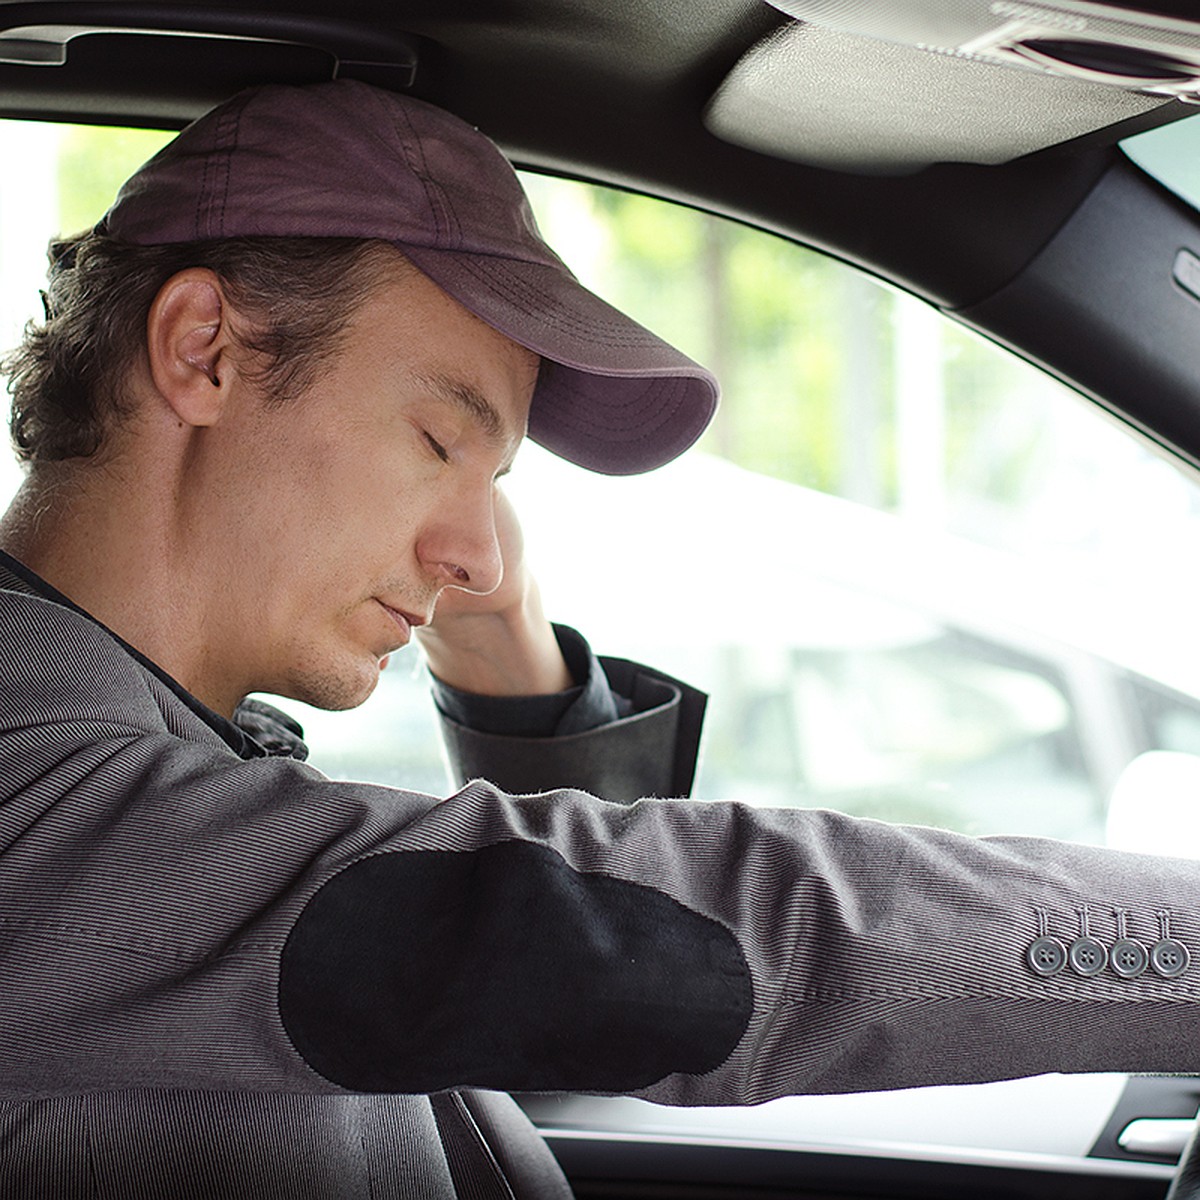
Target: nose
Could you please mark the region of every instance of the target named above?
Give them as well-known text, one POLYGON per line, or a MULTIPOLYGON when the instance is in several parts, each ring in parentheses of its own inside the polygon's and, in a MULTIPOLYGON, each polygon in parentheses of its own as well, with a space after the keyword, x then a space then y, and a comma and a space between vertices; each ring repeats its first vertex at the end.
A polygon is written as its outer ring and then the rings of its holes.
POLYGON ((504 571, 496 521, 494 488, 490 485, 484 495, 460 495, 447 501, 434 518, 417 547, 418 556, 424 568, 440 586, 453 586, 474 594, 485 595, 499 588, 504 571))

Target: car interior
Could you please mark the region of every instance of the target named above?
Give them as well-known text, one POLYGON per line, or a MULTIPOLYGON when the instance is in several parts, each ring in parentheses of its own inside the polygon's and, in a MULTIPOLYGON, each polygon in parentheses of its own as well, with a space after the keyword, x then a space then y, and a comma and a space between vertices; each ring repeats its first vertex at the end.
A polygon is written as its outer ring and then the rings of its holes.
MULTIPOLYGON (((36 311, 46 239, 98 220, 122 177, 185 123, 248 85, 353 77, 441 105, 483 129, 522 171, 543 232, 585 282, 714 369, 725 384, 722 414, 694 452, 641 479, 594 478, 528 447, 510 481, 551 616, 577 625, 600 651, 645 660, 707 689, 712 698, 695 798, 823 807, 970 832, 1050 836, 1200 857, 1200 670, 1194 644, 1200 498, 1200 15, 1187 0, 444 0, 263 0, 239 6, 154 0, 0 0, 0 328, 6 349, 36 311)), ((520 1096, 581 1198, 1144 1197, 1200 1195, 1189 1139, 1200 1102, 1200 1078, 1111 1073, 861 1095, 796 1097, 746 1109, 670 1109, 618 1096, 520 1096)), ((436 792, 447 788, 425 682, 415 659, 399 655, 369 703, 352 715, 295 708, 324 772, 436 792)), ((0 467, 0 497, 20 478, 7 463, 0 467)))

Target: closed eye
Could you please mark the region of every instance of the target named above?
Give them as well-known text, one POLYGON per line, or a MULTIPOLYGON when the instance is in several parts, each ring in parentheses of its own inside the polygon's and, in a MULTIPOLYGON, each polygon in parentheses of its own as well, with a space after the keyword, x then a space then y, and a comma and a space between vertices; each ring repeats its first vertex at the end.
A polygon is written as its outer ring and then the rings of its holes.
POLYGON ((426 431, 421 431, 424 438, 437 457, 443 462, 449 462, 449 455, 444 446, 440 443, 426 431))

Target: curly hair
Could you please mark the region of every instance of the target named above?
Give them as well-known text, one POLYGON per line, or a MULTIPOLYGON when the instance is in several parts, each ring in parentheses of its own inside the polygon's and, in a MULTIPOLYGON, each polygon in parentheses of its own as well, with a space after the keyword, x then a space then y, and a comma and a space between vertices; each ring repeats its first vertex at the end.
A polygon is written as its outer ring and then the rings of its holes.
POLYGON ((142 247, 116 241, 99 229, 51 243, 44 323, 29 322, 20 345, 0 361, 12 397, 11 434, 16 456, 31 465, 97 455, 130 407, 125 380, 146 351, 145 332, 150 308, 161 287, 176 273, 191 266, 214 270, 234 306, 250 323, 234 329, 242 344, 260 356, 259 379, 275 404, 285 402, 311 386, 321 365, 335 355, 358 305, 379 285, 388 266, 415 269, 387 243, 341 238, 245 238, 142 247))

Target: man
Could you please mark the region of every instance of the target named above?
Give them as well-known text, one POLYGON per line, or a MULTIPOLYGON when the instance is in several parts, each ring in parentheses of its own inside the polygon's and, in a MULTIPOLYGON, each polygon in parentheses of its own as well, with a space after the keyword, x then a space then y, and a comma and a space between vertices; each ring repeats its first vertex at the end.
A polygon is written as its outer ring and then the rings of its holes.
POLYGON ((1200 885, 1193 865, 1040 842, 970 839, 807 812, 617 799, 683 792, 690 776, 699 702, 687 689, 626 663, 601 671, 578 636, 548 626, 520 557, 518 527, 496 488, 525 433, 586 467, 643 470, 681 452, 705 426, 716 394, 707 374, 582 290, 540 241, 511 173, 487 140, 436 109, 351 83, 245 93, 195 125, 131 180, 98 230, 56 248, 44 324, 13 358, 14 435, 32 470, 0 530, 0 638, 7 666, 0 684, 0 1048, 7 1196, 563 1196, 566 1186, 504 1090, 616 1091, 674 1103, 752 1103, 789 1092, 889 1087, 1079 1069, 1195 1069, 1200 885), (370 694, 381 661, 420 630, 454 752, 471 782, 448 800, 327 779, 303 763, 294 728, 242 697, 260 689, 345 708, 370 694), (570 789, 515 796, 528 783, 570 789))

